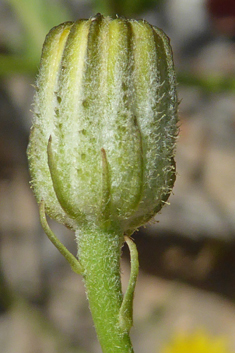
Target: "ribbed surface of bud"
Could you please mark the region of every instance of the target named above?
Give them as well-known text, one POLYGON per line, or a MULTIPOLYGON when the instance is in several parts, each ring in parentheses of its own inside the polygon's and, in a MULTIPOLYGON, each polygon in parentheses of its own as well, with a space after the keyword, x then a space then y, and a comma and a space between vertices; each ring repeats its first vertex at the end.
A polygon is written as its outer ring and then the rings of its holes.
POLYGON ((28 153, 33 189, 39 203, 43 199, 48 215, 74 229, 88 222, 103 226, 116 221, 123 231, 130 233, 139 226, 145 223, 157 213, 168 198, 173 186, 175 178, 174 150, 177 131, 177 100, 175 76, 171 49, 168 37, 159 29, 142 20, 113 19, 99 14, 88 20, 64 23, 52 29, 47 36, 43 48, 39 73, 36 84, 33 127, 31 132, 28 153))

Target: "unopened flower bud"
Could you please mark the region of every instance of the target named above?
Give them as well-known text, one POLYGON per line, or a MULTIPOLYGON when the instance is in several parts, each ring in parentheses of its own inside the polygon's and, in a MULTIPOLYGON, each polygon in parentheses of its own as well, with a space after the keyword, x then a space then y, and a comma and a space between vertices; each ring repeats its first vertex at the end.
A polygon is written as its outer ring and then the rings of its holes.
POLYGON ((44 201, 47 214, 51 217, 73 229, 90 222, 98 226, 105 226, 113 222, 118 224, 124 232, 131 232, 139 226, 145 223, 159 211, 170 195, 175 179, 174 151, 177 132, 177 100, 175 76, 171 49, 168 37, 159 29, 142 20, 112 19, 99 14, 88 20, 64 23, 52 29, 46 37, 43 49, 34 102, 34 120, 28 150, 28 154, 33 188, 38 202, 44 201))

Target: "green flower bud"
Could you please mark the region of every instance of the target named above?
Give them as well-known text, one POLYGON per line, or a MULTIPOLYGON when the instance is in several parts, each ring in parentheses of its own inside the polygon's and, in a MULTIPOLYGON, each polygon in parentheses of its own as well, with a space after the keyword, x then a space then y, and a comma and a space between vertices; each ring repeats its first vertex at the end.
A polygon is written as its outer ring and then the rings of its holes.
POLYGON ((159 29, 142 20, 111 19, 98 14, 88 20, 64 23, 52 29, 47 36, 43 48, 39 74, 37 79, 34 106, 34 119, 28 150, 28 154, 33 188, 38 202, 44 201, 46 210, 49 216, 73 229, 91 222, 97 226, 108 227, 110 223, 118 224, 124 232, 131 232, 149 220, 159 211, 170 195, 175 179, 174 151, 177 132, 177 103, 176 85, 171 48, 168 37, 159 29))

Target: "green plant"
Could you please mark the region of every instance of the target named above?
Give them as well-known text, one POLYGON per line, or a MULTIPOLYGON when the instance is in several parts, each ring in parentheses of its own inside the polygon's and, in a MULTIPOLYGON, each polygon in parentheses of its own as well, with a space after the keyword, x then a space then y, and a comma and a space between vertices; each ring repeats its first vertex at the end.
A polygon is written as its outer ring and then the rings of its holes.
POLYGON ((83 276, 91 311, 100 343, 104 352, 133 352, 129 334, 132 323, 132 308, 134 292, 138 271, 138 255, 135 245, 130 236, 137 228, 150 220, 162 207, 170 195, 175 179, 174 149, 177 132, 177 100, 175 76, 171 50, 168 38, 160 29, 152 26, 145 21, 127 20, 120 18, 112 19, 99 14, 89 19, 63 23, 50 31, 44 43, 34 102, 34 120, 28 149, 28 153, 33 190, 40 206, 40 216, 42 225, 48 237, 69 262, 73 270, 83 276), (45 212, 52 218, 74 230, 78 246, 78 259, 73 256, 60 242, 48 226, 45 212), (131 273, 128 287, 124 297, 121 289, 120 268, 121 248, 125 240, 129 246, 131 257, 131 273))
POLYGON ((150 8, 156 6, 160 6, 163 2, 163 0, 101 0, 103 1, 97 0, 92 0, 93 5, 93 9, 96 11, 104 13, 106 15, 111 15, 115 16, 117 14, 121 14, 128 17, 131 16, 136 15, 148 10, 150 8))
POLYGON ((5 52, 0 52, 0 77, 4 75, 19 74, 27 74, 34 75, 38 66, 38 59, 40 55, 41 48, 45 35, 51 27, 63 21, 66 17, 71 18, 68 9, 60 1, 36 0, 5 0, 6 3, 12 11, 12 15, 20 27, 20 34, 17 44, 15 40, 15 32, 9 32, 6 37, 2 36, 2 40, 5 47, 5 52))

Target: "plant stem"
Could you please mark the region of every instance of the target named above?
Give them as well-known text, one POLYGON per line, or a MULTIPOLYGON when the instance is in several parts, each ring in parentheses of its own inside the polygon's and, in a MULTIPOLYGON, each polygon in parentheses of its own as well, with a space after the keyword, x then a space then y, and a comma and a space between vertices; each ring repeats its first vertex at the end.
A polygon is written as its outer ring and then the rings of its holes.
POLYGON ((97 333, 98 338, 102 347, 103 353, 134 353, 129 336, 128 331, 123 329, 120 324, 120 310, 123 298, 121 286, 120 269, 121 246, 124 239, 122 233, 116 229, 106 231, 92 227, 76 231, 76 236, 78 243, 78 255, 80 263, 84 270, 83 275, 91 311, 97 333))

